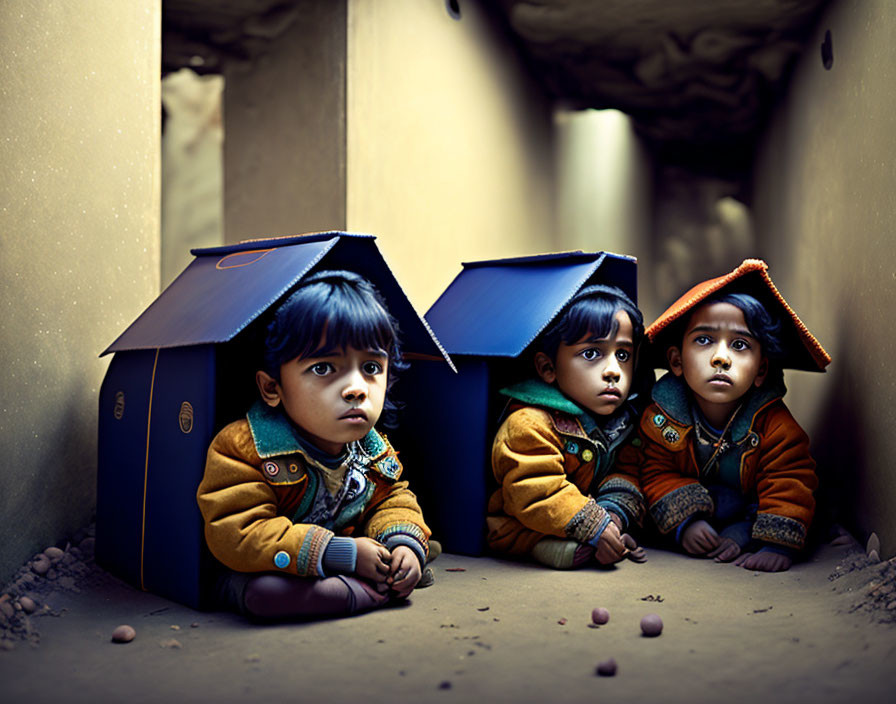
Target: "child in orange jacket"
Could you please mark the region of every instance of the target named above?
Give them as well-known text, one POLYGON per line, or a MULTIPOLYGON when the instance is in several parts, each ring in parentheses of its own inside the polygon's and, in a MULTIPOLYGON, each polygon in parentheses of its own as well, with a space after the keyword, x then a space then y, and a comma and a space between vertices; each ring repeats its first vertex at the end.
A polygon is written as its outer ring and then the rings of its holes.
POLYGON ((817 479, 807 436, 784 405, 783 367, 822 371, 831 359, 787 304, 767 275, 767 265, 759 260, 747 260, 732 273, 694 286, 647 328, 646 335, 664 355, 670 371, 653 386, 652 403, 641 416, 638 441, 619 456, 620 470, 637 475, 650 513, 661 533, 672 536, 686 552, 760 571, 788 570, 797 552, 803 548, 814 511, 817 479))

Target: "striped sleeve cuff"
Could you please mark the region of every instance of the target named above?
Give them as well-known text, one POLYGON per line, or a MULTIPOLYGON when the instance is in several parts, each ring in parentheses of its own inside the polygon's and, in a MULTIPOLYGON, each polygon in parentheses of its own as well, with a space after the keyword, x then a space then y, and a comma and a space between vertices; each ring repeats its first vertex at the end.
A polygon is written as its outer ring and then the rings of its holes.
POLYGON ((322 564, 324 572, 328 575, 339 573, 349 574, 355 572, 357 560, 357 546, 355 540, 350 537, 333 537, 329 542, 323 554, 322 564))

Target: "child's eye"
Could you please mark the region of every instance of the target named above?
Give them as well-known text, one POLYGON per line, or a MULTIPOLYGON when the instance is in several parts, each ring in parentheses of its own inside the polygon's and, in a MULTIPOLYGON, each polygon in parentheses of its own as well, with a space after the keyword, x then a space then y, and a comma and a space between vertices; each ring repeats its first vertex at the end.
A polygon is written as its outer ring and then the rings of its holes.
POLYGON ((616 353, 616 357, 620 362, 624 363, 629 361, 631 357, 631 353, 626 350, 618 350, 616 353))
POLYGON ((585 360, 590 361, 596 359, 601 355, 598 349, 592 348, 588 348, 579 353, 585 360))
POLYGON ((738 351, 742 351, 749 350, 750 346, 748 342, 742 339, 738 339, 733 341, 731 345, 732 349, 738 351))
POLYGON ((330 363, 326 362, 319 362, 312 365, 308 370, 313 374, 317 376, 324 376, 332 372, 334 368, 330 363))
POLYGON ((366 361, 362 366, 362 370, 366 375, 373 376, 383 373, 383 367, 380 363, 373 361, 366 361))
POLYGON ((699 335, 694 338, 694 343, 700 346, 704 346, 711 343, 711 339, 706 335, 699 335))

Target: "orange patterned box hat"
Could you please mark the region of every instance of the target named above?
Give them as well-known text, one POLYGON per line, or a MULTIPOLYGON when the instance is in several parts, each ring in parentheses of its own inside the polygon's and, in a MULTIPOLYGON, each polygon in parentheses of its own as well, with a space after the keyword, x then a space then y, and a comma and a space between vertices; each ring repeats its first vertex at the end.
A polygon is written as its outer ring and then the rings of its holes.
POLYGON ((749 294, 761 302, 771 314, 783 322, 782 337, 784 356, 780 361, 782 367, 802 370, 823 372, 832 359, 818 341, 809 331, 780 293, 767 272, 768 266, 764 261, 757 259, 745 259, 742 264, 728 274, 699 283, 679 298, 647 328, 646 333, 649 339, 657 348, 657 355, 664 357, 665 348, 681 342, 670 339, 666 340, 670 328, 698 305, 713 295, 721 292, 749 294))

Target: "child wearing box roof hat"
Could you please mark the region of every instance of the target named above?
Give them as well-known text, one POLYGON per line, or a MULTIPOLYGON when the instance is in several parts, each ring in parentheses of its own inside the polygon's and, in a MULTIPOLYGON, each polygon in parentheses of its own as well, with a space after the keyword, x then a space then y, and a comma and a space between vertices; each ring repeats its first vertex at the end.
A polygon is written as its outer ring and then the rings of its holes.
POLYGON ((220 605, 260 619, 341 617, 382 606, 392 598, 406 598, 420 581, 429 552, 429 532, 414 495, 400 476, 402 468, 391 445, 374 427, 383 412, 393 411, 387 394, 401 363, 397 326, 376 289, 365 278, 348 271, 322 271, 307 278, 275 312, 264 337, 262 368, 255 373, 260 397, 243 418, 223 428, 209 447, 206 469, 197 493, 209 549, 223 566, 216 587, 220 605))
POLYGON ((761 260, 748 259, 729 274, 696 285, 671 306, 645 331, 657 352, 663 352, 670 372, 659 380, 652 391, 652 401, 641 417, 638 440, 620 455, 619 470, 638 476, 650 514, 661 533, 672 536, 686 552, 754 570, 774 572, 788 569, 803 546, 814 513, 817 479, 808 438, 784 404, 783 367, 822 372, 831 359, 779 293, 761 260))
POLYGON ((537 376, 500 391, 511 399, 505 419, 498 430, 492 447, 492 467, 500 488, 493 493, 488 506, 488 543, 494 551, 516 555, 528 555, 544 565, 563 570, 588 564, 612 564, 627 556, 639 563, 647 558, 627 530, 639 526, 643 517, 644 501, 635 481, 616 476, 614 468, 617 453, 633 433, 639 414, 630 402, 638 390, 649 384, 654 374, 637 364, 638 351, 644 332, 642 315, 632 301, 617 287, 594 285, 580 290, 535 343, 534 365, 537 376))

